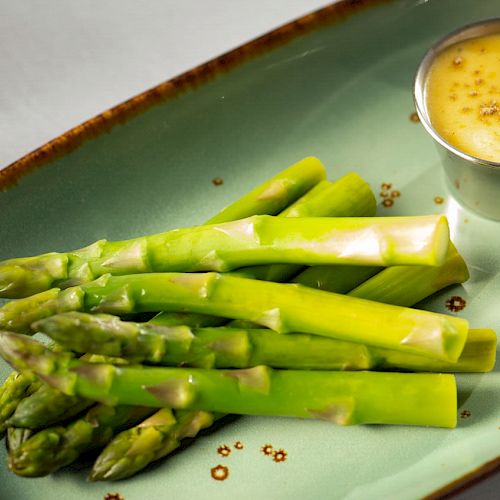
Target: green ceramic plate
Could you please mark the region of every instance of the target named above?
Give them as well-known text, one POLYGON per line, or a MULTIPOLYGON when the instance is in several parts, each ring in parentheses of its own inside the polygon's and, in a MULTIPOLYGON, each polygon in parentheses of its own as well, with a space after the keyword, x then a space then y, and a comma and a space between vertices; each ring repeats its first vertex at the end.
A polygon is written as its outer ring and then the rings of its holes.
MULTIPOLYGON (((432 141, 420 125, 412 120, 412 81, 419 59, 435 39, 458 26, 500 13, 500 0, 414 0, 389 2, 346 1, 293 24, 94 119, 11 166, 0 175, 3 187, 17 179, 17 183, 0 194, 0 258, 78 247, 100 238, 121 239, 144 233, 197 224, 275 172, 308 155, 317 155, 329 167, 332 178, 355 169, 371 183, 378 196, 382 182, 401 193, 391 208, 379 207, 383 215, 447 213, 455 242, 470 264, 472 278, 465 286, 447 290, 425 305, 433 310, 446 311, 446 300, 455 295, 466 299, 466 308, 458 313, 476 325, 500 329, 497 299, 500 293, 499 223, 484 220, 461 208, 448 194, 432 141), (216 176, 224 179, 222 186, 211 183, 216 176)), ((71 467, 48 478, 27 480, 15 477, 2 468, 0 486, 1 499, 102 499, 107 492, 119 492, 128 500, 151 498, 271 498, 275 499, 338 498, 416 498, 429 494, 498 457, 500 446, 500 372, 459 377, 460 402, 458 427, 454 430, 374 426, 342 428, 324 422, 266 418, 241 418, 132 479, 114 484, 85 482, 87 468, 71 467), (277 463, 260 451, 265 444, 287 451, 287 460, 277 463), (211 479, 211 468, 220 464, 227 466, 230 474, 224 482, 211 479), (224 458, 215 451, 220 444, 232 445, 238 440, 245 446, 224 458)), ((7 461, 2 449, 0 462, 7 461)))

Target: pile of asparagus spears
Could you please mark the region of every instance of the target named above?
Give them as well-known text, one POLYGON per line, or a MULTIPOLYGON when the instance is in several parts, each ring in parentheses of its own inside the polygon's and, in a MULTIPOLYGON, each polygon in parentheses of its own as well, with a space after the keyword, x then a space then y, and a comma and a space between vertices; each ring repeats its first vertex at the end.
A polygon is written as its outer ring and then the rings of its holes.
POLYGON ((451 242, 445 216, 399 217, 375 217, 376 199, 367 183, 353 172, 333 182, 327 181, 324 167, 313 157, 298 162, 244 196, 201 226, 118 242, 99 241, 81 250, 0 261, 0 297, 14 299, 0 308, 0 353, 15 369, 0 389, 0 431, 7 434, 10 471, 23 476, 42 476, 58 470, 89 450, 101 450, 90 473, 91 480, 113 480, 128 477, 167 454, 227 414, 268 415, 323 419, 342 425, 370 423, 455 427, 457 415, 455 372, 487 372, 494 367, 497 335, 490 329, 470 329, 467 320, 410 307, 444 287, 468 280, 466 263, 451 242), (31 337, 34 333, 47 335, 53 343, 40 342, 31 337))

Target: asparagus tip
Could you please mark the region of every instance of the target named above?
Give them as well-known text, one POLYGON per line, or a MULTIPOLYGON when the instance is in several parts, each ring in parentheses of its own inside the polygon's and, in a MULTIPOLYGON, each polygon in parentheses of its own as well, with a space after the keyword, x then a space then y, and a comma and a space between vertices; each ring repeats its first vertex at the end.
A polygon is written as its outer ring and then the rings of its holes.
POLYGON ((9 266, 5 265, 0 267, 0 298, 15 298, 19 287, 17 284, 24 281, 24 274, 22 270, 17 266, 9 266))
POLYGON ((13 367, 20 370, 32 369, 38 362, 38 356, 42 351, 43 346, 37 342, 32 340, 28 337, 10 332, 0 330, 0 355, 13 367))

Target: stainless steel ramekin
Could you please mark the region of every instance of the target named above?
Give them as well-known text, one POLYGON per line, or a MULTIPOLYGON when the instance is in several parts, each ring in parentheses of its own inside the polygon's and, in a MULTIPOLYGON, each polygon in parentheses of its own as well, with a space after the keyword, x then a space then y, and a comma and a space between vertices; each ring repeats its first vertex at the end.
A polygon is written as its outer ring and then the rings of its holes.
POLYGON ((462 203, 483 216, 500 221, 500 163, 478 158, 459 150, 450 144, 437 133, 430 121, 426 101, 426 82, 429 69, 437 54, 451 45, 461 41, 486 35, 500 33, 500 18, 494 18, 474 23, 458 29, 447 35, 432 46, 425 55, 418 69, 414 86, 414 99, 418 115, 422 124, 436 142, 451 192, 462 203))

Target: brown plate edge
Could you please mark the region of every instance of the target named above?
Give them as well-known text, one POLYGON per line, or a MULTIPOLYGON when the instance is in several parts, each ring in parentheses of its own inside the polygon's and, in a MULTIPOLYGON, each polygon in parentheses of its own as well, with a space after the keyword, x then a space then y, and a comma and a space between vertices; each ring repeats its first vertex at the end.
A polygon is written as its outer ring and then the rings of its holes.
POLYGON ((460 493, 464 492, 471 487, 492 476, 500 471, 500 456, 499 456, 489 461, 458 478, 428 495, 424 496, 422 500, 444 500, 451 499, 460 493))
POLYGON ((43 145, 0 170, 0 192, 12 186, 24 175, 76 149, 86 141, 107 132, 116 125, 123 124, 130 119, 157 104, 173 98, 184 92, 194 89, 203 84, 249 60, 279 47, 322 26, 339 22, 364 9, 389 2, 394 0, 341 0, 292 21, 215 58, 137 95, 93 117, 43 145))
MULTIPOLYGON (((322 26, 338 22, 366 8, 390 2, 392 0, 339 0, 339 1, 290 22, 194 68, 141 93, 101 113, 69 130, 0 170, 0 190, 4 190, 16 184, 22 176, 76 149, 86 141, 107 132, 116 125, 123 124, 135 116, 145 111, 156 104, 175 97, 183 92, 194 89, 218 76, 259 55, 279 47, 322 26)), ((500 456, 473 470, 424 497, 423 500, 441 500, 448 499, 500 471, 500 456)))

